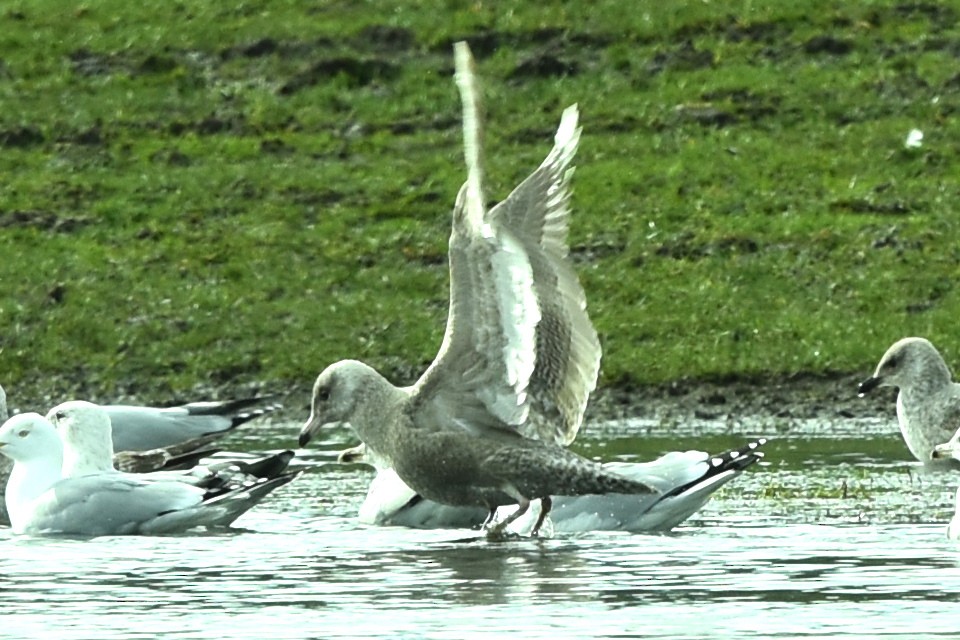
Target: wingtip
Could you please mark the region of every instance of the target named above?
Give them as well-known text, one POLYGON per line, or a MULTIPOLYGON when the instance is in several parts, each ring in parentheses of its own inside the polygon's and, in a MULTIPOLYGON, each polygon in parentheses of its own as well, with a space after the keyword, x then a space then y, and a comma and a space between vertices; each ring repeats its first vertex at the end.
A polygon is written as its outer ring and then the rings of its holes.
POLYGON ((578 126, 579 118, 578 104, 574 103, 565 109, 561 116, 561 121, 555 136, 555 144, 558 146, 565 146, 571 142, 579 138, 579 134, 583 130, 578 126))

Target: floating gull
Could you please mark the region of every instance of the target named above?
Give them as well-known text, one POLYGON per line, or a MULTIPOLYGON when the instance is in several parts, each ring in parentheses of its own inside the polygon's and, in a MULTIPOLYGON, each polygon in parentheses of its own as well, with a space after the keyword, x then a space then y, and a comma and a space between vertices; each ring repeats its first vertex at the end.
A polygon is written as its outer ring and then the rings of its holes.
MULTIPOLYGON (((171 468, 192 466, 200 459, 217 452, 208 445, 242 424, 276 410, 280 405, 267 403, 265 396, 213 402, 194 402, 174 407, 162 408, 125 405, 102 405, 111 419, 115 451, 114 466, 123 471, 139 473, 171 468)), ((0 456, 0 485, 5 485, 13 464, 8 458, 0 456)), ((9 417, 4 389, 0 385, 0 424, 9 417)), ((0 524, 9 524, 5 506, 0 499, 0 524)))
MULTIPOLYGON (((204 401, 163 408, 128 405, 101 405, 111 420, 114 451, 144 451, 165 448, 175 448, 175 455, 206 445, 245 423, 268 414, 280 408, 278 404, 268 403, 269 397, 252 397, 221 401, 204 401)), ((0 386, 0 421, 5 421, 8 417, 5 391, 0 386)))
POLYGON ((202 446, 247 422, 277 410, 279 405, 265 403, 266 398, 254 397, 214 402, 193 402, 175 407, 163 408, 122 405, 107 405, 103 407, 110 418, 113 430, 113 442, 115 451, 142 451, 176 446, 188 443, 193 447, 202 446))
POLYGON ((954 383, 949 369, 936 348, 926 338, 908 337, 895 342, 882 357, 873 376, 860 383, 859 390, 861 396, 880 386, 898 387, 897 414, 900 428, 907 446, 914 457, 927 465, 931 464, 936 446, 951 440, 960 426, 960 384, 954 383))
POLYGON ((585 310, 585 296, 567 256, 571 166, 580 135, 576 106, 564 110, 553 148, 543 163, 500 204, 486 212, 482 189, 479 108, 470 52, 465 42, 455 45, 456 79, 463 100, 464 142, 468 179, 457 196, 449 245, 450 300, 446 330, 437 358, 413 386, 397 388, 368 365, 352 360, 337 362, 322 372, 315 382, 310 416, 298 439, 303 447, 325 425, 349 422, 369 454, 394 471, 415 492, 442 505, 483 507, 490 515, 490 536, 500 535, 539 498, 544 506, 532 532, 536 534, 550 510, 551 495, 616 494, 659 494, 653 486, 617 474, 564 448, 577 434, 590 391, 595 387, 601 346, 585 310), (494 525, 492 518, 497 507, 519 504, 519 509, 494 525))
POLYGON ((271 479, 254 479, 237 485, 215 480, 208 474, 148 477, 113 470, 109 419, 99 406, 83 402, 70 402, 57 407, 49 414, 59 427, 60 437, 51 421, 34 413, 20 414, 8 420, 0 429, 0 452, 16 461, 5 494, 14 531, 19 533, 92 535, 173 533, 196 527, 222 527, 230 524, 274 489, 292 480, 297 474, 280 475, 271 479), (62 467, 59 463, 61 457, 57 442, 62 443, 62 467))
MULTIPOLYGON (((661 495, 615 495, 554 496, 550 515, 555 531, 568 533, 601 530, 641 532, 661 532, 670 530, 698 511, 717 490, 764 456, 759 449, 766 441, 760 438, 740 448, 714 455, 699 451, 671 452, 651 462, 641 463, 608 463, 603 466, 607 470, 651 485, 661 491, 661 495)), ((359 512, 359 520, 368 524, 402 526, 419 528, 472 527, 480 525, 487 514, 482 508, 449 506, 423 499, 403 483, 392 469, 380 469, 371 484, 359 512)), ((510 528, 516 533, 526 533, 534 523, 523 519, 514 522, 510 528)), ((344 456, 349 462, 362 460, 354 450, 351 455, 344 456)), ((533 503, 529 511, 539 513, 539 503, 533 503)))

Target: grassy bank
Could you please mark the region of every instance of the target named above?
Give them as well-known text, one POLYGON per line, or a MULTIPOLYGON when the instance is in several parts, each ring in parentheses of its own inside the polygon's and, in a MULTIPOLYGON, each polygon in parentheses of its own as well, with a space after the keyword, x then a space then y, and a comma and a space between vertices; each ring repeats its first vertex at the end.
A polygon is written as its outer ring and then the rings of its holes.
POLYGON ((447 301, 446 247, 450 208, 463 176, 457 92, 452 81, 452 41, 468 38, 479 61, 487 113, 488 196, 498 201, 545 157, 563 106, 580 103, 584 132, 577 164, 571 245, 605 349, 602 384, 651 384, 679 378, 713 379, 868 371, 891 341, 908 334, 928 335, 953 362, 960 362, 957 223, 960 83, 960 11, 954 4, 897 2, 704 3, 554 2, 539 10, 520 2, 453 4, 429 12, 413 2, 294 2, 287 0, 217 3, 103 0, 69 7, 53 0, 13 1, 0 10, 0 380, 21 394, 70 391, 101 397, 169 398, 198 387, 307 385, 331 360, 361 358, 406 381, 431 360, 440 343, 447 301), (904 148, 913 127, 925 133, 921 148, 904 148))

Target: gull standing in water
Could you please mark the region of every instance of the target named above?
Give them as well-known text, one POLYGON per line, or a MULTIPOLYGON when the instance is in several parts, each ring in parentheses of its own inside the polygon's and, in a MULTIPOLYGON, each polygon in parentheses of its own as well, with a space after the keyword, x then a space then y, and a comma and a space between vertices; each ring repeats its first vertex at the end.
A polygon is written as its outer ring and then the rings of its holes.
POLYGON ((929 340, 918 337, 908 337, 897 341, 885 352, 872 376, 859 384, 859 391, 862 396, 880 386, 898 387, 899 391, 896 402, 898 421, 906 445, 915 458, 926 465, 934 464, 937 458, 949 458, 951 466, 957 463, 949 456, 934 455, 936 446, 952 439, 960 427, 960 384, 953 382, 950 370, 941 355, 929 340))
POLYGON ((488 534, 496 537, 528 510, 531 500, 541 499, 542 509, 531 533, 537 533, 551 507, 551 495, 659 494, 651 485, 617 474, 564 448, 577 434, 590 392, 595 388, 601 351, 595 331, 586 313, 585 296, 569 260, 567 241, 572 163, 579 139, 578 112, 574 105, 563 112, 553 148, 540 167, 497 206, 487 212, 483 193, 478 95, 468 46, 462 42, 455 44, 456 79, 463 103, 464 144, 468 178, 457 196, 449 245, 450 299, 447 326, 438 356, 412 387, 396 387, 368 365, 354 360, 339 361, 321 372, 314 385, 310 416, 298 438, 302 447, 325 425, 348 422, 372 457, 393 470, 415 493, 444 505, 482 507, 490 514, 488 534), (520 507, 502 521, 492 522, 496 508, 516 503, 520 507))

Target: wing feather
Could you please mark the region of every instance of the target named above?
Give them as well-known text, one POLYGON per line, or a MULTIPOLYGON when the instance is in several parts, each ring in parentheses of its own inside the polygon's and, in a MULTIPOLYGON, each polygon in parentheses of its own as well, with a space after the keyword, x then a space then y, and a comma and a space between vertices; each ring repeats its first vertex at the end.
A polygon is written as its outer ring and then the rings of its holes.
POLYGON ((576 105, 565 110, 551 151, 539 168, 489 213, 485 212, 482 188, 480 106, 472 59, 465 43, 458 43, 456 50, 456 78, 463 102, 464 142, 468 178, 457 196, 449 245, 450 303, 446 330, 438 357, 413 388, 415 424, 441 429, 457 426, 470 430, 507 429, 567 445, 577 433, 590 391, 595 387, 600 358, 600 343, 587 315, 584 292, 568 258, 567 240, 572 163, 580 137, 576 105))

